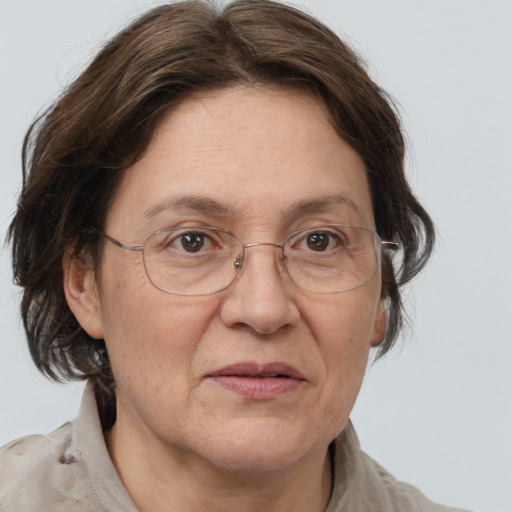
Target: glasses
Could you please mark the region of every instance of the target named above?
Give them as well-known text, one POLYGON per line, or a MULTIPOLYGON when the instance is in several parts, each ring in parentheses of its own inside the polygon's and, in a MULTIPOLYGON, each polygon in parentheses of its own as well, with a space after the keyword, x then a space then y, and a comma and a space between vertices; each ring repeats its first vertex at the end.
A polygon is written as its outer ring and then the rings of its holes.
POLYGON ((394 242, 384 241, 375 233, 369 229, 330 224, 293 232, 281 243, 254 243, 244 244, 233 234, 220 228, 212 227, 184 226, 159 230, 152 234, 140 245, 127 245, 93 228, 97 232, 123 250, 142 252, 143 262, 148 278, 155 287, 166 293, 187 296, 213 295, 229 287, 243 268, 247 249, 259 246, 271 246, 280 250, 280 260, 292 282, 299 287, 308 291, 327 294, 345 292, 361 287, 371 280, 380 266, 382 250, 386 248, 396 250, 399 246, 394 242))

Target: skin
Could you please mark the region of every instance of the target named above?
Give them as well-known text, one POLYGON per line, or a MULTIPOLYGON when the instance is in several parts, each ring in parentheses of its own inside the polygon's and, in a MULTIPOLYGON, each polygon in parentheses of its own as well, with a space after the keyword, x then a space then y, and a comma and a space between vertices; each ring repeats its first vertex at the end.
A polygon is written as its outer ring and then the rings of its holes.
MULTIPOLYGON (((65 292, 71 309, 88 334, 106 341, 117 386, 117 421, 106 437, 110 454, 127 489, 140 511, 188 511, 325 510, 332 487, 327 447, 346 425, 360 388, 371 346, 378 345, 385 334, 386 314, 381 299, 381 277, 379 272, 364 287, 346 293, 320 294, 299 290, 283 271, 276 248, 269 245, 249 248, 242 272, 228 289, 211 296, 185 297, 167 294, 152 286, 145 273, 140 253, 124 251, 106 242, 97 275, 74 260, 66 264, 65 292), (304 378, 296 389, 266 400, 256 400, 224 388, 207 375, 230 364, 249 361, 261 364, 278 361, 294 366, 304 378)), ((237 87, 205 94, 182 104, 164 117, 144 157, 127 171, 108 213, 106 233, 126 243, 136 245, 156 230, 185 223, 215 226, 229 230, 245 242, 281 242, 291 231, 334 222, 375 229, 365 165, 358 153, 335 133, 319 101, 303 93, 277 89, 237 87), (197 202, 168 209, 169 202, 191 196, 206 197, 219 203, 223 209, 204 208, 197 202), (320 206, 297 209, 299 201, 320 199, 320 206), (346 198, 342 204, 322 200, 335 194, 346 198)))

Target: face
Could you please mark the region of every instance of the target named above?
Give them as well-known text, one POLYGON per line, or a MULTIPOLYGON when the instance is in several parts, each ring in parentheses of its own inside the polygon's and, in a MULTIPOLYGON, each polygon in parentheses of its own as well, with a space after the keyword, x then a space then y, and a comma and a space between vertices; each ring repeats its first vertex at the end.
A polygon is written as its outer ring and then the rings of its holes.
MULTIPOLYGON (((145 272, 141 253, 124 251, 107 241, 103 251, 97 283, 97 308, 87 315, 74 306, 78 318, 91 335, 105 338, 117 386, 118 424, 148 446, 224 468, 273 471, 325 457, 327 446, 345 426, 360 388, 370 347, 380 342, 385 330, 385 313, 380 300, 381 281, 379 272, 359 290, 324 295, 301 290, 289 280, 279 260, 279 249, 269 244, 247 249, 243 269, 229 288, 210 296, 188 297, 166 294, 152 285, 145 272), (276 373, 286 374, 286 379, 271 378, 276 373)), ((182 225, 219 227, 234 233, 243 243, 282 242, 290 233, 305 228, 335 223, 375 229, 365 166, 359 155, 336 134, 318 100, 298 92, 250 88, 235 88, 207 94, 182 104, 164 118, 143 158, 127 171, 107 216, 106 233, 124 243, 138 245, 155 230, 182 225)))

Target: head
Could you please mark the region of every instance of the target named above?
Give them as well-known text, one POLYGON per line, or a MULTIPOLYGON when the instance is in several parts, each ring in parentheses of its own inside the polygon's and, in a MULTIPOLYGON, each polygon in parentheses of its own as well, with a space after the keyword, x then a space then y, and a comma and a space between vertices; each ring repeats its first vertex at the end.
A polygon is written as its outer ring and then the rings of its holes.
POLYGON ((360 58, 330 30, 307 15, 291 7, 265 0, 239 0, 219 9, 209 2, 197 0, 164 5, 148 12, 106 44, 86 70, 30 128, 24 144, 24 183, 17 212, 10 227, 16 283, 23 287, 22 314, 33 359, 40 370, 54 380, 93 379, 106 428, 111 425, 114 384, 108 344, 102 336, 84 329, 70 308, 63 286, 65 268, 69 261, 79 262, 84 271, 92 270, 100 285, 106 240, 89 228, 108 232, 109 217, 123 200, 123 193, 142 163, 156 140, 173 131, 168 125, 203 97, 208 102, 216 98, 227 111, 227 91, 262 91, 275 97, 306 98, 320 107, 335 135, 359 157, 367 182, 371 226, 382 239, 397 241, 401 246, 400 268, 394 268, 390 256, 384 253, 379 274, 378 298, 385 307, 387 324, 376 350, 381 357, 393 346, 404 320, 399 290, 423 268, 432 250, 433 228, 430 218, 414 196, 404 176, 404 141, 398 116, 390 97, 370 79, 360 58))

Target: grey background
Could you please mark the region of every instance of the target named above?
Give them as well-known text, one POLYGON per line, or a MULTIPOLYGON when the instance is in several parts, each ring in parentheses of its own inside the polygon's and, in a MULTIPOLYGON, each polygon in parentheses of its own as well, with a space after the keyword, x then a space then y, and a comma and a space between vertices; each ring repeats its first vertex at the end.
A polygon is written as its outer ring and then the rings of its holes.
MULTIPOLYGON (((342 34, 369 60, 371 75, 399 100, 411 142, 408 171, 415 190, 436 220, 440 238, 434 259, 422 277, 408 290, 407 303, 414 326, 394 353, 371 367, 353 416, 364 449, 397 477, 414 483, 433 500, 484 512, 512 511, 512 322, 512 228, 511 98, 512 0, 305 0, 298 3, 342 34)), ((49 103, 89 60, 103 40, 139 12, 158 3, 145 0, 44 0, 0 0, 0 228, 3 234, 12 215, 20 185, 20 147, 25 130, 38 110, 49 103)), ((74 417, 80 398, 80 384, 61 386, 48 383, 32 366, 17 313, 18 292, 11 283, 8 249, 0 253, 0 322, 4 331, 0 345, 0 445, 17 436, 38 432, 45 433, 74 417)))

